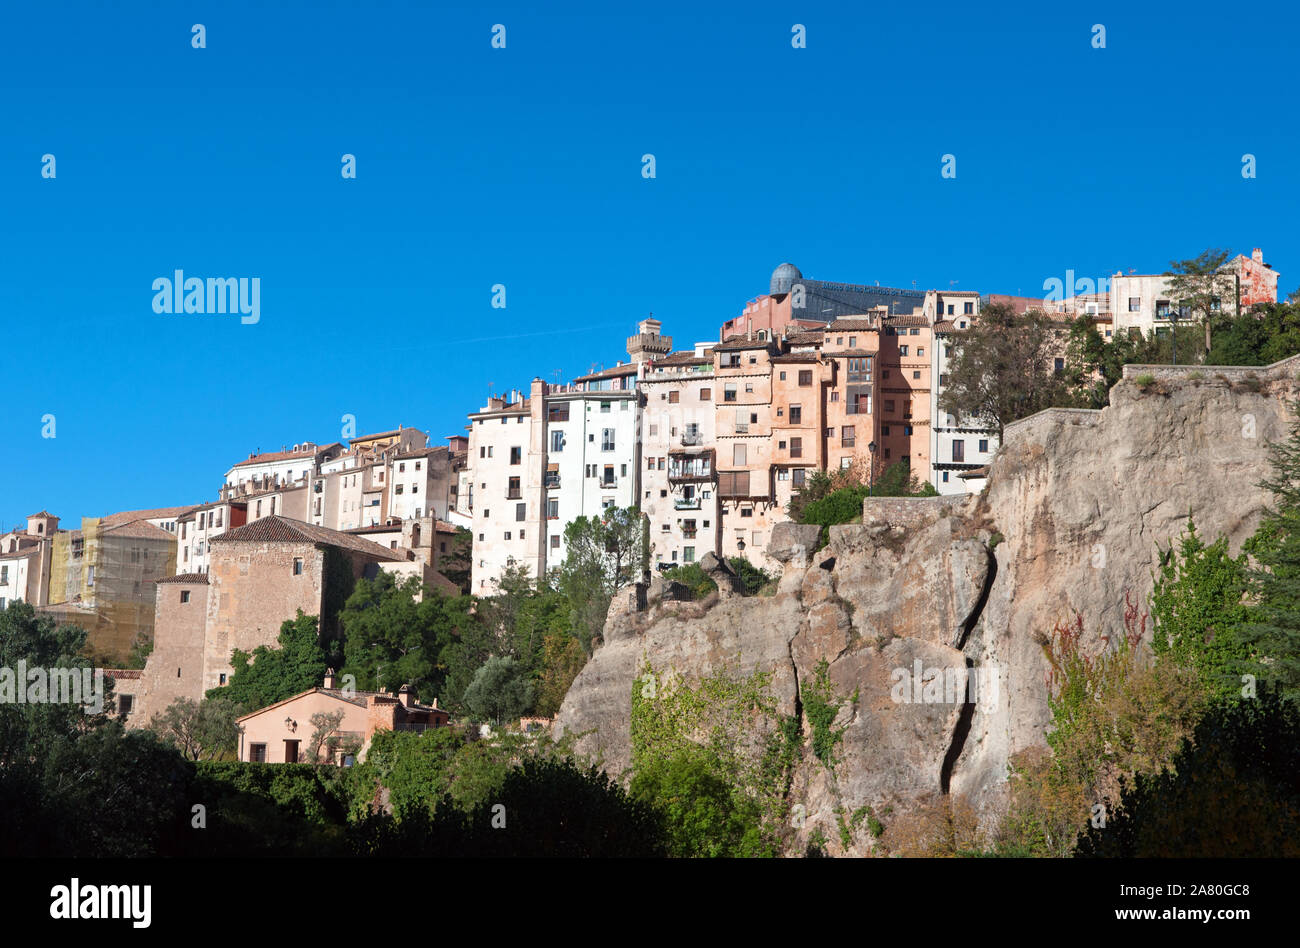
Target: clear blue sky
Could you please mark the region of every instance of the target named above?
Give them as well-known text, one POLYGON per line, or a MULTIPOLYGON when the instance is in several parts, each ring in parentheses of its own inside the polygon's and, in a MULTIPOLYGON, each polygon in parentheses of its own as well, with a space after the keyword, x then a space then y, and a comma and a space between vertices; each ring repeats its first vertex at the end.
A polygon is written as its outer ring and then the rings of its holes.
POLYGON ((830 4, 815 2, 580 4, 282 3, 43 3, 0 10, 0 307, 5 332, 0 517, 7 527, 43 507, 75 526, 84 514, 212 500, 228 466, 257 448, 338 439, 342 414, 356 414, 361 432, 414 424, 441 440, 496 391, 614 363, 638 320, 653 310, 680 345, 713 337, 786 259, 815 279, 1040 295, 1046 278, 1160 270, 1209 246, 1263 247, 1287 294, 1300 284, 1293 7, 1281 4, 830 4), (246 326, 233 316, 155 315, 151 281, 180 268, 189 275, 261 278, 261 322, 246 326), (342 154, 357 155, 357 180, 341 179, 342 154), (942 154, 957 155, 957 178, 940 178, 942 154), (207 26, 207 49, 191 48, 191 24, 207 26), (1241 178, 1242 154, 1257 155, 1258 178, 1241 178), (490 308, 494 283, 507 285, 507 309, 490 308), (807 26, 807 49, 791 48, 792 24, 807 26), (490 48, 493 23, 507 26, 505 50, 490 48), (1091 48, 1092 24, 1106 25, 1106 49, 1091 48), (642 179, 642 154, 656 155, 657 178, 642 179), (40 177, 43 154, 55 154, 57 178, 40 177), (56 438, 41 438, 44 414, 56 416, 56 438))

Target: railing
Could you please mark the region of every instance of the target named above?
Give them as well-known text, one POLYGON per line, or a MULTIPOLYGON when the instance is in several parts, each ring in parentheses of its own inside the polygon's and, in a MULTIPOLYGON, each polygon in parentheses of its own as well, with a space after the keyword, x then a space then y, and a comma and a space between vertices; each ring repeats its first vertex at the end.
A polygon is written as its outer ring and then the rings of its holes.
POLYGON ((511 489, 507 491, 506 499, 521 499, 521 489, 511 489))
POLYGON ((548 489, 560 488, 560 478, 558 474, 548 474, 544 479, 544 487, 548 489))
POLYGON ((699 497, 692 498, 678 499, 674 501, 674 508, 677 510, 696 510, 701 509, 701 501, 699 497))
POLYGON ((698 432, 686 432, 681 437, 681 444, 684 446, 697 446, 703 444, 703 436, 698 432))

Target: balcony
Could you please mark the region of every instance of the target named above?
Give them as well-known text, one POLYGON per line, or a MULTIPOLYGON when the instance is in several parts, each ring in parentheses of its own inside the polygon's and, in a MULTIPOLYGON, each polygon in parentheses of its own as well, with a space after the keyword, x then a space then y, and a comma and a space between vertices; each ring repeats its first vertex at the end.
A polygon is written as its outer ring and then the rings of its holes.
POLYGON ((544 488, 549 489, 558 489, 561 485, 559 473, 548 473, 544 479, 544 488))
POLYGON ((521 490, 517 488, 507 491, 506 498, 508 500, 516 500, 521 499, 521 490))
POLYGON ((680 443, 684 446, 698 446, 703 444, 703 436, 697 431, 687 431, 681 435, 680 443))
POLYGON ((717 478, 714 463, 714 452, 710 450, 691 453, 670 452, 668 478, 670 483, 711 482, 717 478))
POLYGON ((699 497, 676 499, 674 502, 674 508, 677 510, 697 510, 701 509, 701 501, 699 497))

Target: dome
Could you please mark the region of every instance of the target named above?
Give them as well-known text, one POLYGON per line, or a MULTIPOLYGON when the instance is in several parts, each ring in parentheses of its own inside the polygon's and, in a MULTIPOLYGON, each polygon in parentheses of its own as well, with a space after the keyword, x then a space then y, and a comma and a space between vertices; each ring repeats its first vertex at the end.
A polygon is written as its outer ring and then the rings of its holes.
POLYGON ((773 272, 770 283, 770 295, 788 294, 795 282, 802 279, 802 275, 797 267, 789 263, 781 263, 773 272))

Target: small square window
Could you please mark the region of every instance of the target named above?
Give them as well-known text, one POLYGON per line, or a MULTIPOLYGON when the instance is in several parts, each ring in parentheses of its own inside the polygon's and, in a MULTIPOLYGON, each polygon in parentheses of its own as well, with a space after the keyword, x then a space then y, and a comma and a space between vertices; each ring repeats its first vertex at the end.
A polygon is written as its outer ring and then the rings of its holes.
POLYGON ((303 571, 303 560, 300 558, 295 558, 293 562, 293 575, 301 575, 303 571))

